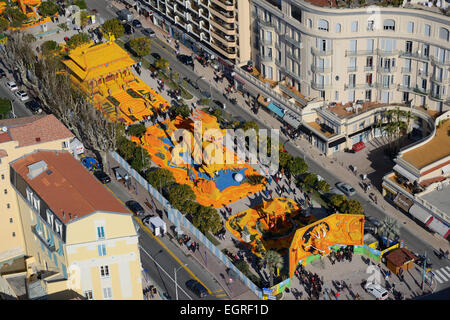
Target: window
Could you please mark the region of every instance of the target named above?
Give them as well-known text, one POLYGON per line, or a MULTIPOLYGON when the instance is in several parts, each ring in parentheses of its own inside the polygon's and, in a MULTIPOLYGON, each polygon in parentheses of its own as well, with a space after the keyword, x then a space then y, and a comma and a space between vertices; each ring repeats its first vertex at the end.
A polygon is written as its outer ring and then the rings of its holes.
POLYGON ((388 30, 395 31, 395 21, 391 19, 385 19, 383 23, 383 28, 384 30, 388 30))
POLYGON ((366 49, 368 52, 372 52, 374 47, 374 40, 372 39, 367 39, 366 44, 366 49))
POLYGON ((13 223, 13 218, 11 218, 9 219, 10 223, 13 223))
POLYGON ((98 228, 97 226, 97 239, 104 239, 105 237, 104 228, 103 226, 99 226, 98 228))
POLYGON ((51 227, 53 229, 54 218, 54 214, 50 211, 52 210, 47 209, 46 212, 47 218, 47 222, 51 227))
POLYGON ((312 20, 311 19, 307 19, 307 24, 309 28, 312 28, 312 20))
POLYGON ((329 31, 329 25, 328 21, 322 19, 318 21, 318 29, 321 30, 325 31, 329 31))
POLYGON ((112 288, 103 288, 103 291, 104 299, 112 299, 112 288))
POLYGON ((407 32, 409 33, 413 33, 414 31, 414 22, 411 22, 411 21, 407 23, 407 32))
POLYGON ((358 30, 358 21, 353 21, 351 24, 351 32, 357 32, 358 30))
POLYGON ((5 179, 5 175, 3 173, 1 176, 2 181, 3 180, 5 179))
POLYGON ((84 292, 84 297, 85 295, 86 299, 91 300, 93 300, 93 295, 92 290, 89 290, 84 292))
POLYGON ((109 266, 107 265, 103 266, 100 266, 100 274, 101 278, 105 278, 110 276, 109 271, 109 266))
POLYGON ((337 23, 339 24, 336 24, 335 28, 335 32, 338 33, 342 32, 341 31, 341 24, 337 23))
POLYGON ((424 31, 425 36, 431 36, 431 26, 427 24, 425 24, 424 31))
POLYGON ((106 256, 106 248, 105 244, 100 244, 102 245, 98 245, 98 252, 99 256, 106 256))
POLYGON ((442 40, 449 41, 449 32, 446 28, 442 28, 442 26, 439 31, 439 38, 442 40))
POLYGON ((7 203, 7 209, 10 209, 10 203, 7 203))
POLYGON ((367 31, 373 31, 374 29, 374 20, 368 20, 367 25, 367 31))
POLYGON ((15 237, 16 234, 14 233, 16 232, 12 232, 12 237, 15 237))
POLYGON ((8 193, 7 190, 8 189, 4 189, 4 194, 7 194, 8 193))
POLYGON ((351 52, 355 53, 357 50, 357 40, 350 40, 350 52, 351 52))
POLYGON ((339 99, 339 92, 337 91, 335 91, 335 101, 338 101, 339 99))
POLYGON ((320 91, 320 98, 325 99, 325 91, 320 91))
POLYGON ((368 56, 366 59, 366 66, 369 67, 373 67, 373 58, 372 56, 368 56))
POLYGON ((68 142, 67 141, 63 141, 62 144, 62 148, 68 148, 68 142))
POLYGON ((422 48, 423 50, 423 56, 425 57, 429 57, 429 46, 428 44, 424 44, 422 48))
POLYGON ((365 93, 365 100, 367 101, 371 101, 371 93, 372 91, 370 90, 366 90, 365 93))
POLYGON ((63 237, 63 236, 62 232, 63 234, 62 224, 57 220, 55 220, 55 231, 61 236, 59 237, 63 237))

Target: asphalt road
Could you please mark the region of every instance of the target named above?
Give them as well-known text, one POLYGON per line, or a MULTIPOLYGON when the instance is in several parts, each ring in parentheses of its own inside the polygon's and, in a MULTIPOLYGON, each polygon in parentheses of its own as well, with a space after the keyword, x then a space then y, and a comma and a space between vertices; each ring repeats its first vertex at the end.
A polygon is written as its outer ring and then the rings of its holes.
MULTIPOLYGON (((139 238, 141 262, 144 269, 147 269, 150 277, 162 291, 168 295, 172 299, 176 298, 174 274, 177 268, 178 298, 181 300, 196 300, 200 299, 197 295, 186 288, 185 282, 196 277, 211 291, 212 294, 203 299, 210 300, 221 300, 225 298, 223 293, 225 293, 222 288, 209 272, 199 265, 197 261, 186 255, 166 236, 163 238, 155 237, 145 225, 139 229, 139 238), (186 268, 181 267, 185 264, 187 264, 186 268)), ((124 203, 129 200, 134 199, 133 194, 128 191, 124 186, 113 178, 107 186, 115 195, 119 199, 124 203)))
MULTIPOLYGON (((13 91, 10 91, 6 86, 6 82, 7 82, 13 79, 10 75, 8 78, 10 79, 4 78, 0 81, 0 97, 10 99, 12 102, 13 107, 12 109, 13 115, 14 113, 16 117, 21 117, 32 116, 33 114, 24 104, 24 102, 20 101, 13 91)), ((21 89, 20 87, 19 85, 19 89, 21 89)))

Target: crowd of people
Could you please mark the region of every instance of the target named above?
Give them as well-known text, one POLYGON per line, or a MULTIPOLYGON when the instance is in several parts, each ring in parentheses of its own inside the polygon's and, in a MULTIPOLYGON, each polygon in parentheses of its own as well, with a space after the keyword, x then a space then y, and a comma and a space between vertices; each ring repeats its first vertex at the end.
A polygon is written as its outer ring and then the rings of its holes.
POLYGON ((318 300, 322 292, 323 288, 323 280, 316 274, 305 270, 303 266, 299 265, 295 272, 295 276, 299 279, 300 283, 304 286, 306 292, 311 300, 318 300))
POLYGON ((350 262, 352 261, 353 255, 353 246, 347 246, 339 249, 335 252, 336 251, 331 251, 331 252, 328 256, 332 265, 334 265, 336 261, 339 262, 346 260, 350 262))

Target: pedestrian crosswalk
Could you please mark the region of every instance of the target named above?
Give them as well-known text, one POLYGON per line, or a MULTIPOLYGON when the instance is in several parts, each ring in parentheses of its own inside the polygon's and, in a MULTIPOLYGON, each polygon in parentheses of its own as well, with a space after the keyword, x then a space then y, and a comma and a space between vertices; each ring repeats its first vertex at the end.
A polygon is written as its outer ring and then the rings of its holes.
POLYGON ((433 270, 434 278, 437 282, 441 284, 445 282, 450 281, 450 266, 446 266, 439 269, 433 270))

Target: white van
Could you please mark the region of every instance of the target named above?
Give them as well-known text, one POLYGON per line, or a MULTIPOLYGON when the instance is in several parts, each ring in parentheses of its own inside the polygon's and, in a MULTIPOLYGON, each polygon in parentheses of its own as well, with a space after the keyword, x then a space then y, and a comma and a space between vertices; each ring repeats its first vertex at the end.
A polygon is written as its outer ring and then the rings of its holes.
POLYGON ((388 297, 388 291, 379 284, 375 283, 368 282, 364 287, 366 291, 373 295, 377 300, 386 300, 388 297))

